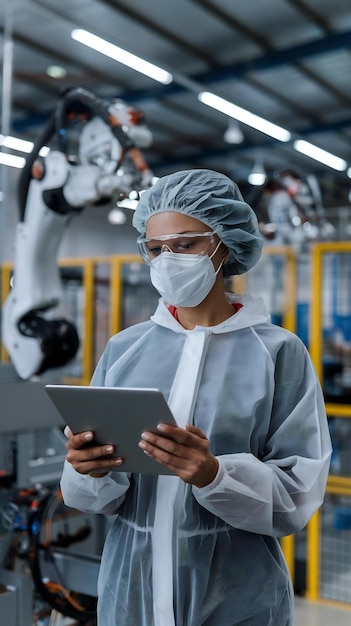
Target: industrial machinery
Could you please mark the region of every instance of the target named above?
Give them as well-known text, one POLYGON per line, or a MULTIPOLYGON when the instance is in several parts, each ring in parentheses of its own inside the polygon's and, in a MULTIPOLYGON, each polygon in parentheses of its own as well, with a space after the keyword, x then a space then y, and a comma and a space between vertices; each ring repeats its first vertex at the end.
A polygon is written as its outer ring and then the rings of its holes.
POLYGON ((57 260, 57 252, 64 232, 73 216, 77 216, 88 206, 121 201, 131 196, 135 197, 152 184, 153 176, 140 150, 151 144, 152 135, 141 113, 120 100, 101 100, 88 91, 77 87, 64 93, 22 170, 19 183, 20 218, 16 233, 13 285, 2 310, 2 338, 12 363, 0 364, 0 402, 1 408, 0 445, 0 609, 3 621, 12 626, 32 626, 34 609, 36 624, 47 624, 53 614, 66 616, 78 624, 95 625, 96 586, 106 522, 100 515, 89 521, 81 514, 65 508, 57 488, 61 474, 66 450, 61 419, 47 396, 41 375, 48 370, 63 366, 75 356, 79 343, 76 327, 62 315, 63 292, 57 260), (71 544, 82 543, 82 548, 72 552, 71 544))
POLYGON ((293 245, 297 252, 306 251, 309 243, 315 241, 323 241, 330 240, 335 232, 333 225, 326 220, 320 189, 316 178, 310 175, 305 178, 291 170, 283 170, 270 177, 262 188, 260 196, 254 206, 256 212, 258 216, 261 233, 269 245, 293 245))
POLYGON ((0 422, 0 610, 3 622, 12 626, 32 626, 34 615, 37 624, 46 625, 52 613, 56 613, 73 619, 72 623, 94 625, 98 575, 101 549, 106 532, 106 519, 102 516, 86 516, 63 505, 58 487, 66 452, 66 439, 63 433, 62 420, 45 391, 45 383, 39 379, 30 381, 20 380, 13 366, 3 363, 0 367, 0 397, 2 418, 0 422))
MULTIPOLYGON (((90 520, 71 512, 63 505, 60 490, 43 487, 28 489, 13 490, 2 511, 1 521, 11 537, 4 560, 5 569, 0 571, 6 583, 6 572, 22 572, 26 573, 16 581, 18 589, 27 586, 30 577, 33 597, 28 597, 27 607, 21 607, 26 613, 21 616, 20 624, 32 624, 32 616, 43 617, 55 612, 73 619, 74 623, 96 625, 96 599, 97 593, 96 584, 100 561, 99 557, 71 551, 70 547, 86 540, 92 532, 90 520)), ((13 626, 13 622, 5 620, 13 626)))
POLYGON ((23 379, 28 379, 49 369, 63 366, 75 356, 80 341, 74 325, 60 314, 62 291, 57 261, 57 251, 65 229, 73 216, 78 214, 89 205, 121 200, 139 193, 151 185, 153 176, 140 150, 152 143, 152 135, 144 120, 142 113, 118 99, 106 101, 81 88, 75 88, 63 94, 43 133, 36 143, 21 174, 19 190, 20 220, 17 227, 15 247, 15 269, 12 289, 3 307, 2 338, 17 373, 23 379), (40 155, 50 142, 54 145, 44 157, 40 155))

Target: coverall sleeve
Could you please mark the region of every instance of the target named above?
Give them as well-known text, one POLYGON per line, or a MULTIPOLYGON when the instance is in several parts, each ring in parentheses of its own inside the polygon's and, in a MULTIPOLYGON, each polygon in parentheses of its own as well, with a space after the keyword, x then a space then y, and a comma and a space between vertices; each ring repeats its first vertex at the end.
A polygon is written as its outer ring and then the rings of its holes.
POLYGON ((219 470, 213 482, 202 489, 193 487, 193 495, 201 505, 233 527, 246 531, 272 536, 281 536, 293 533, 303 528, 323 501, 331 454, 331 445, 322 392, 306 348, 298 348, 299 358, 292 363, 288 353, 278 358, 276 364, 275 391, 269 430, 261 459, 250 453, 240 453, 218 456, 219 470), (291 376, 292 369, 297 372, 291 376))
POLYGON ((87 513, 98 513, 108 515, 113 515, 117 513, 118 509, 125 499, 125 494, 129 486, 129 475, 122 472, 112 474, 111 472, 100 478, 91 477, 93 476, 78 474, 69 462, 65 461, 62 475, 60 485, 64 503, 68 506, 87 513))

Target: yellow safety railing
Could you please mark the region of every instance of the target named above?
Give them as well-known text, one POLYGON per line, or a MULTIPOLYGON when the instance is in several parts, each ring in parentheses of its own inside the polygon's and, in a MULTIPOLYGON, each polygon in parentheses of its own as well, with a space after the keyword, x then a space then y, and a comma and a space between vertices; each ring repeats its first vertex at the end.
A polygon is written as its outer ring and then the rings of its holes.
MULTIPOLYGON (((331 242, 314 244, 311 257, 312 269, 311 300, 310 309, 310 353, 319 379, 323 382, 323 313, 322 300, 323 278, 323 257, 327 254, 336 254, 351 253, 351 242, 331 242)), ((321 532, 321 513, 319 509, 315 514, 307 526, 307 583, 306 596, 311 600, 320 600, 320 554, 321 532)), ((329 475, 326 492, 328 493, 346 496, 351 496, 351 478, 329 475)), ((328 416, 347 418, 351 418, 351 406, 326 402, 326 411, 328 416)))
MULTIPOLYGON (((12 269, 12 265, 7 263, 7 264, 2 265, 1 272, 1 306, 5 301, 10 290, 10 282, 12 269)), ((0 362, 8 362, 8 356, 7 352, 3 343, 1 343, 0 348, 0 362)))
POLYGON ((122 256, 115 256, 111 258, 111 273, 110 296, 110 335, 113 335, 121 330, 122 326, 122 300, 123 294, 122 290, 123 286, 122 281, 122 267, 127 264, 134 263, 142 263, 139 255, 124 255, 122 256))
POLYGON ((84 307, 83 324, 83 332, 80 340, 82 347, 82 353, 81 376, 77 378, 66 376, 64 382, 68 384, 88 384, 90 380, 93 368, 93 345, 94 319, 94 273, 96 262, 103 262, 103 258, 99 259, 87 258, 73 258, 71 259, 63 259, 58 261, 59 267, 71 268, 76 267, 81 268, 82 272, 82 284, 85 301, 84 307))

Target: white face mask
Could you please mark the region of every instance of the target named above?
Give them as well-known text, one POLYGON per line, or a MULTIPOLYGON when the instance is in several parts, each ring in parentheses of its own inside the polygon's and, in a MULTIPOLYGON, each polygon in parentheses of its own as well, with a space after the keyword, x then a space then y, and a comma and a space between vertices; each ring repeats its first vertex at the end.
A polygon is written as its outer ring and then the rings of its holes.
POLYGON ((217 251, 222 241, 220 241, 211 256, 203 255, 172 253, 167 251, 163 252, 151 262, 150 273, 151 282, 163 298, 170 304, 175 306, 192 307, 196 306, 204 300, 214 285, 217 275, 223 265, 224 259, 221 262, 217 270, 215 270, 211 259, 217 251))

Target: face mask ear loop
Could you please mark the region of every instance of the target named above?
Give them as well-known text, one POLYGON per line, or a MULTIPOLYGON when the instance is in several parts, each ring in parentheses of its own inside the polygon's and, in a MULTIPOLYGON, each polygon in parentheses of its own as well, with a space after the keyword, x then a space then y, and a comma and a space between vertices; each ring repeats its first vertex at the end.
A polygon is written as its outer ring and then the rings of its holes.
POLYGON ((215 249, 211 255, 209 257, 212 261, 213 256, 215 255, 219 248, 222 242, 220 239, 215 249))
POLYGON ((215 272, 216 276, 217 276, 222 267, 224 263, 224 256, 223 259, 221 261, 219 266, 215 272))
MULTIPOLYGON (((219 248, 222 243, 222 242, 220 239, 215 249, 211 255, 209 257, 212 261, 213 256, 215 255, 219 248)), ((223 265, 224 261, 225 255, 224 255, 219 265, 219 266, 215 272, 216 277, 217 276, 223 265)))

